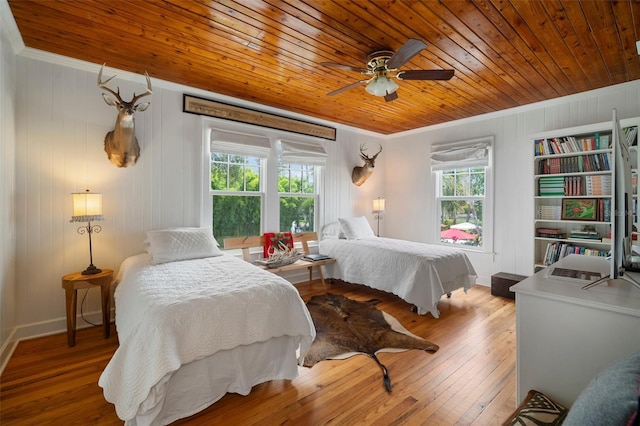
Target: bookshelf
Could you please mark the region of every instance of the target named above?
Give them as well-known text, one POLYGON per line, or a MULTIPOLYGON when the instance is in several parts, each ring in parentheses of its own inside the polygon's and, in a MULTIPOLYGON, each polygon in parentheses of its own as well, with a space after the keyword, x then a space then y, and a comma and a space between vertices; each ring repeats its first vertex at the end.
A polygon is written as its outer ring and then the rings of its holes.
POLYGON ((598 256, 607 256, 611 248, 612 208, 615 191, 615 171, 612 135, 612 121, 552 131, 532 135, 534 153, 534 271, 540 270, 569 254, 578 254, 598 256))
MULTIPOLYGON (((640 151, 638 148, 638 144, 640 125, 640 117, 634 118, 620 120, 620 124, 623 131, 621 136, 625 137, 628 145, 632 167, 632 187, 633 217, 633 222, 636 230, 640 230, 640 221, 638 208, 639 206, 638 191, 638 187, 640 156, 640 151)), ((634 240, 633 244, 638 247, 638 251, 640 251, 640 237, 638 240, 634 240)), ((637 234, 633 234, 635 239, 637 234)))
MULTIPOLYGON (((539 133, 531 137, 534 148, 534 273, 571 253, 599 256, 607 256, 612 248, 611 234, 612 222, 611 218, 615 184, 614 145, 612 139, 612 121, 539 133)), ((640 203, 638 185, 640 177, 640 151, 638 142, 640 138, 640 117, 620 120, 621 136, 626 139, 633 172, 632 186, 633 218, 635 231, 640 231, 640 203)), ((640 253, 640 232, 634 243, 640 253)))

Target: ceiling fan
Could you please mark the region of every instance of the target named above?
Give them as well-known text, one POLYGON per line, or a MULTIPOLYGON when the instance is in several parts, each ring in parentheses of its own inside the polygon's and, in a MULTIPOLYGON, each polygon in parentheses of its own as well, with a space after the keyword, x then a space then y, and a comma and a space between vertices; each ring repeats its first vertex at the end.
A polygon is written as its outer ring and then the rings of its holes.
POLYGON ((399 71, 398 69, 426 47, 426 43, 416 39, 409 39, 397 52, 382 50, 371 53, 367 58, 367 68, 361 68, 329 62, 324 62, 320 65, 358 72, 371 77, 351 84, 326 94, 332 96, 355 87, 367 84, 365 90, 372 95, 381 96, 388 102, 398 98, 396 91, 399 86, 391 79, 406 80, 448 80, 452 78, 455 70, 415 70, 399 71))

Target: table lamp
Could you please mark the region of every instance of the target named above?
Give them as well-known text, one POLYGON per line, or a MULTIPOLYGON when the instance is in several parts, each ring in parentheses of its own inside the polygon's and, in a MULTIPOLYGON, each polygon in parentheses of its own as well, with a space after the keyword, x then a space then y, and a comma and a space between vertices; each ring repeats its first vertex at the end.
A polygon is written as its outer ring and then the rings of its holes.
POLYGON ((92 193, 87 189, 85 193, 72 193, 73 210, 73 214, 70 222, 87 222, 87 226, 81 226, 76 230, 81 235, 87 232, 89 239, 90 265, 81 273, 84 275, 94 275, 103 271, 93 265, 92 254, 92 247, 91 234, 101 232, 101 227, 97 225, 91 225, 91 221, 100 221, 104 220, 102 213, 102 194, 92 193))
POLYGON ((385 199, 378 197, 379 198, 373 200, 373 209, 372 214, 373 212, 377 220, 377 236, 380 237, 379 233, 380 221, 383 211, 384 213, 385 207, 385 199))

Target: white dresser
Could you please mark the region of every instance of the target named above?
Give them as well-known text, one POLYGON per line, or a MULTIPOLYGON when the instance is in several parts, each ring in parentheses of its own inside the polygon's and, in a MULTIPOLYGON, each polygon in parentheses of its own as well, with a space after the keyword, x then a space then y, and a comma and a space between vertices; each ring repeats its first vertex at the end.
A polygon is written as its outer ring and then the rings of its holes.
MULTIPOLYGON (((640 347, 640 288, 620 279, 587 289, 581 287, 589 281, 551 276, 552 268, 556 268, 600 272, 603 276, 609 274, 609 261, 602 257, 571 255, 511 287, 516 296, 517 364, 517 402, 521 401, 530 389, 541 391, 561 403, 570 407, 579 394, 597 373, 640 347)), ((640 275, 633 272, 632 276, 640 280, 640 275)))

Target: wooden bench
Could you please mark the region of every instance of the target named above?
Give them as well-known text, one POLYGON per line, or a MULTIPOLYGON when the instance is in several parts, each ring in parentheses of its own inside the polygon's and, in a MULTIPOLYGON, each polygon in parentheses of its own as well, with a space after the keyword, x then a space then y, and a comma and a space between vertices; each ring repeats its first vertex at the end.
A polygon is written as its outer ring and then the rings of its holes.
MULTIPOLYGON (((242 249, 243 259, 248 262, 254 263, 250 253, 250 249, 256 247, 264 247, 265 243, 265 236, 248 236, 246 237, 237 237, 224 239, 224 246, 225 250, 232 249, 242 249)), ((326 285, 321 266, 334 263, 335 259, 332 258, 323 260, 311 262, 300 260, 292 264, 276 268, 267 268, 264 266, 256 265, 270 272, 275 273, 290 271, 306 268, 309 270, 309 281, 312 281, 313 273, 313 268, 316 267, 322 284, 326 285)), ((304 232, 302 233, 294 233, 293 236, 294 243, 301 243, 304 254, 310 254, 308 243, 310 241, 318 241, 318 237, 317 232, 304 232)))

